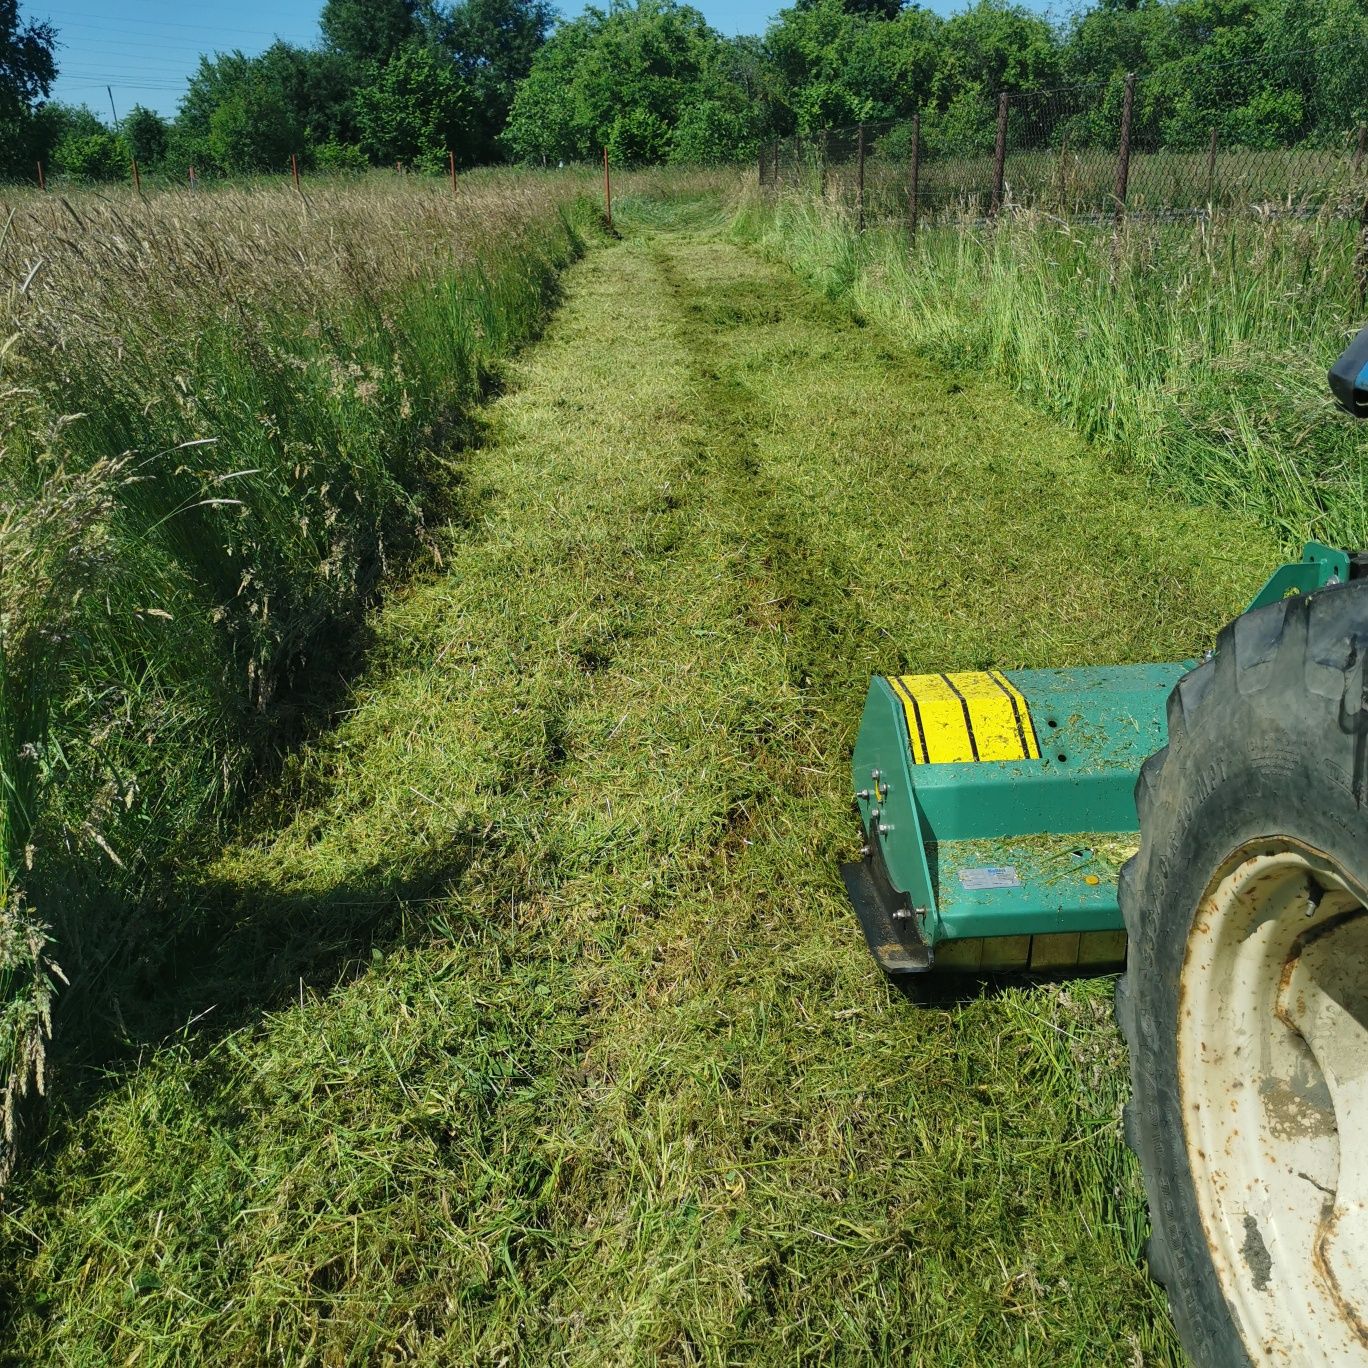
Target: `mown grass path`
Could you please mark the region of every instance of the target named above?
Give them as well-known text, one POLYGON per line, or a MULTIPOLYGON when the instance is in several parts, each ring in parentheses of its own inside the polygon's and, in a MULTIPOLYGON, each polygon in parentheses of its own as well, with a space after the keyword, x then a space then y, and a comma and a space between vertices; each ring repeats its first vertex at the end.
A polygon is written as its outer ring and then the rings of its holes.
POLYGON ((149 1041, 136 1068, 84 1090, 2 1212, 4 1339, 14 1362, 448 1363, 1165 1362, 1176 1357, 1159 1302, 1137 1265, 1143 1210, 1118 1133, 1123 1061, 1110 1020, 1110 980, 1016 988, 942 1008, 915 1007, 879 980, 844 904, 835 865, 853 849, 845 768, 868 674, 877 670, 1129 660, 1195 652, 1245 597, 1274 553, 1257 535, 1133 491, 1060 430, 982 387, 936 373, 721 237, 640 227, 573 268, 564 309, 490 412, 489 444, 472 461, 472 521, 446 538, 443 568, 380 613, 371 663, 341 724, 302 754, 240 842, 188 882, 207 929, 148 990, 185 1029, 149 1041))

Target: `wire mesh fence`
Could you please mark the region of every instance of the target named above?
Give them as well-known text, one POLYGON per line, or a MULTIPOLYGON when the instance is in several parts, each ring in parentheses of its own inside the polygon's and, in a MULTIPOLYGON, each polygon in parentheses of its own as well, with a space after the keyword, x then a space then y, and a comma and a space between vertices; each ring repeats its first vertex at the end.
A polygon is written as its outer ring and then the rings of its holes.
POLYGON ((759 153, 761 187, 800 189, 846 206, 862 226, 905 222, 914 232, 918 224, 948 217, 986 218, 1011 208, 1029 208, 1073 218, 1103 219, 1121 214, 1178 217, 1234 208, 1270 214, 1311 214, 1325 210, 1360 215, 1368 186, 1368 130, 1359 125, 1277 146, 1276 127, 1225 127, 1194 115, 1173 86, 1130 75, 1102 85, 957 99, 948 109, 928 107, 908 119, 861 124, 768 142, 759 153))

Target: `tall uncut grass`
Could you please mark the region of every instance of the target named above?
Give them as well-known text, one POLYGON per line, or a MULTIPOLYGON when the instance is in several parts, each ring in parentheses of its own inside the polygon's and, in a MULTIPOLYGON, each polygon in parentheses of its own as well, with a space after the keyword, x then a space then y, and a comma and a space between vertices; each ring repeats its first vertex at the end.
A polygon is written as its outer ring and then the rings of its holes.
POLYGON ((1083 227, 1037 212, 1007 212, 994 227, 955 222, 922 230, 913 248, 901 229, 881 228, 858 235, 847 209, 813 195, 746 198, 733 229, 902 337, 917 351, 949 367, 982 372, 1112 450, 1126 478, 1154 480, 1194 502, 1254 515, 1291 546, 1310 535, 1355 548, 1368 545, 1368 432, 1333 409, 1324 372, 1363 318, 1354 280, 1355 224, 1327 213, 1305 220, 1234 212, 1183 224, 1132 221, 1122 229, 1083 227))
POLYGON ((172 853, 191 851, 226 818, 259 763, 287 738, 314 684, 345 662, 355 626, 388 571, 423 546, 428 525, 460 513, 460 450, 470 437, 470 412, 505 355, 537 329, 554 297, 558 270, 578 253, 588 213, 575 178, 492 175, 463 178, 458 198, 440 184, 380 178, 298 194, 279 187, 133 197, 14 195, 0 211, 0 921, 0 1178, 13 1161, 17 1098, 41 1081, 54 987, 70 977, 68 1000, 94 1010, 99 982, 136 968, 139 944, 159 938, 176 909, 165 871, 172 853))

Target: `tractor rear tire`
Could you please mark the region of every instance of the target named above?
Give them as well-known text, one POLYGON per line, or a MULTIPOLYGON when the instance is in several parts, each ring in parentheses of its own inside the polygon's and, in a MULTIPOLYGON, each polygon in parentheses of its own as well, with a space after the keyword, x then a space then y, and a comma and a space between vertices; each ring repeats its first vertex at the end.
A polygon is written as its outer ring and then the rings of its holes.
POLYGON ((1141 846, 1120 874, 1119 900, 1129 938, 1127 973, 1117 986, 1117 1018, 1130 1050, 1132 1098, 1126 1112, 1126 1137, 1140 1160, 1151 1217, 1149 1269, 1166 1290, 1181 1343, 1201 1368, 1251 1364, 1368 1363, 1368 912, 1368 582, 1359 581, 1250 611, 1222 631, 1213 657, 1179 681, 1168 701, 1168 745, 1146 762, 1136 786, 1141 846))

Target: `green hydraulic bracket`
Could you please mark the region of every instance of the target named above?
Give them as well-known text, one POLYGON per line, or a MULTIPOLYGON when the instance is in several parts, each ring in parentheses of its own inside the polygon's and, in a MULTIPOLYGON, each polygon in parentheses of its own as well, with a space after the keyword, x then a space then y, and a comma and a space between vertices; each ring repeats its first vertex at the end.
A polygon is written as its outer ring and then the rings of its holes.
POLYGON ((1308 594, 1331 585, 1345 582, 1350 578, 1351 556, 1344 551, 1329 547, 1319 542, 1312 541, 1305 544, 1301 561, 1288 563, 1278 567, 1249 605, 1250 610, 1259 608, 1293 594, 1308 594))
MULTIPOLYGON (((871 681, 853 757, 855 800, 865 837, 863 858, 841 869, 872 953, 887 972, 902 975, 935 967, 978 971, 1108 965, 1123 960, 1125 942, 1116 897, 1117 868, 1136 846, 1134 788, 1140 765, 1167 742, 1166 701, 1193 661, 1165 664, 878 677, 871 681)), ((1315 542, 1307 544, 1301 561, 1278 567, 1250 607, 1259 607, 1292 593, 1308 593, 1350 579, 1351 557, 1315 542)))

